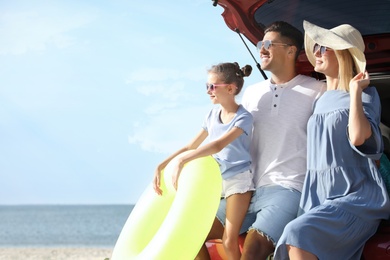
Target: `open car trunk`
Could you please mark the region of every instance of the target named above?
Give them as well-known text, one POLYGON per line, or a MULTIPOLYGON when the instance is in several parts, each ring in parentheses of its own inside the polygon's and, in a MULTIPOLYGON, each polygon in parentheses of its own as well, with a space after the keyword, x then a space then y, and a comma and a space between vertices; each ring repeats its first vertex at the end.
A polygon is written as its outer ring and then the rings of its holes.
MULTIPOLYGON (((371 78, 371 84, 377 88, 381 98, 383 110, 382 117, 382 121, 388 128, 390 125, 390 21, 389 17, 390 13, 390 1, 382 0, 373 0, 369 1, 361 0, 348 1, 330 0, 324 1, 312 0, 214 0, 214 5, 218 5, 224 8, 222 15, 227 25, 230 29, 243 35, 254 45, 263 38, 265 27, 274 21, 281 20, 288 22, 298 28, 303 32, 303 20, 307 20, 315 24, 325 28, 332 28, 341 24, 346 23, 350 24, 360 31, 363 36, 365 43, 365 53, 367 61, 367 69, 371 78)), ((313 66, 309 63, 303 49, 297 61, 297 68, 299 73, 322 79, 323 76, 313 71, 313 66)))
MULTIPOLYGON (((265 27, 275 21, 286 21, 303 31, 303 19, 327 29, 335 27, 341 24, 350 24, 360 31, 365 43, 365 53, 367 61, 367 70, 370 75, 372 85, 376 87, 380 96, 382 106, 381 123, 382 133, 385 145, 385 154, 390 158, 390 55, 390 0, 373 0, 369 1, 359 0, 329 0, 325 1, 313 0, 212 0, 214 6, 224 7, 222 15, 227 26, 233 31, 245 36, 254 46, 259 41, 263 39, 265 27)), ((390 259, 390 221, 384 221, 377 232, 366 244, 363 254, 362 259, 390 259)), ((314 77, 318 79, 325 79, 322 74, 316 73, 302 50, 298 58, 297 65, 298 73, 314 77)), ((209 241, 208 246, 212 259, 224 259, 222 245, 217 241, 209 241)), ((259 57, 258 53, 253 56, 259 57)), ((241 238, 241 245, 244 239, 241 238)))

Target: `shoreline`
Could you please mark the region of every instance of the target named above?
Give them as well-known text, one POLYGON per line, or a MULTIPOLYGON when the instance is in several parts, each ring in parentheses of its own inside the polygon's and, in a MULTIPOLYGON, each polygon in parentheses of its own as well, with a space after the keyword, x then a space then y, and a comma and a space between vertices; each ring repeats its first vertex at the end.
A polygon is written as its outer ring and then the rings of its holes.
POLYGON ((110 258, 113 250, 113 248, 109 247, 45 247, 41 246, 33 247, 15 247, 10 246, 6 247, 0 247, 0 260, 68 260, 72 259, 77 260, 105 260, 106 258, 110 258))

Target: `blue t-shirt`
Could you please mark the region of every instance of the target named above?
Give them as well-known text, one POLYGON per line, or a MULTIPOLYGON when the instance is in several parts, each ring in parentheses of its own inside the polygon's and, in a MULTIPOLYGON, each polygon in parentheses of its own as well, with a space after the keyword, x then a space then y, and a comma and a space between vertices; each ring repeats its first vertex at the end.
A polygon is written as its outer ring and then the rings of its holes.
POLYGON ((252 115, 240 105, 234 118, 227 124, 222 123, 220 118, 221 108, 219 107, 212 109, 206 117, 202 127, 208 134, 210 142, 220 138, 223 135, 229 131, 234 127, 238 127, 244 130, 242 134, 218 153, 213 155, 213 156, 219 164, 223 180, 229 178, 239 173, 249 170, 251 162, 250 148, 253 120, 252 115))

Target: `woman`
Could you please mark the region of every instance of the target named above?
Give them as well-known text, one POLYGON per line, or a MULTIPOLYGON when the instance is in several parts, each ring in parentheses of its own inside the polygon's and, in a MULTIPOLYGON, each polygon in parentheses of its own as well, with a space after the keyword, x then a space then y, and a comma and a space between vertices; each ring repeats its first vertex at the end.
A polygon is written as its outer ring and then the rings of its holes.
POLYGON ((155 172, 153 186, 157 194, 161 195, 162 191, 160 187, 160 182, 161 172, 172 159, 186 151, 193 150, 180 158, 175 166, 172 181, 175 188, 177 188, 178 179, 184 165, 190 161, 200 157, 211 155, 216 159, 220 167, 223 180, 222 185, 224 196, 227 202, 226 213, 226 225, 223 237, 223 244, 229 260, 239 260, 241 255, 238 242, 239 231, 248 208, 254 188, 253 175, 250 170, 251 158, 249 152, 253 120, 252 115, 240 105, 236 103, 235 96, 239 94, 243 86, 244 82, 243 78, 250 75, 252 70, 251 66, 247 65, 241 69, 236 62, 233 63, 223 63, 213 66, 208 72, 208 81, 206 85, 207 93, 210 97, 212 103, 221 105, 211 110, 206 117, 202 129, 194 139, 187 145, 170 156, 165 160, 159 164, 155 172), (210 143, 201 146, 199 145, 209 136, 210 143))
POLYGON ((299 217, 287 225, 275 251, 275 259, 360 259, 365 243, 376 231, 381 219, 388 219, 390 212, 389 198, 385 186, 374 161, 380 158, 383 146, 379 125, 380 121, 380 100, 375 88, 368 86, 370 81, 365 68, 364 44, 361 34, 352 26, 345 24, 328 30, 304 21, 306 55, 316 71, 326 75, 327 90, 317 102, 307 127, 308 135, 307 173, 301 199, 299 217))

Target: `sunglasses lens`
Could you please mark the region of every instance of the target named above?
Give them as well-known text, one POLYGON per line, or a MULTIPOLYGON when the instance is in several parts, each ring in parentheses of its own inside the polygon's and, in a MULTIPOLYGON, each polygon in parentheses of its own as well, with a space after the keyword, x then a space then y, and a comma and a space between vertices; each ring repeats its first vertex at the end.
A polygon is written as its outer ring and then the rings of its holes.
POLYGON ((271 43, 271 41, 267 40, 265 41, 264 42, 264 48, 265 50, 269 50, 271 43))
POLYGON ((320 51, 321 55, 323 55, 326 51, 326 47, 325 46, 321 46, 320 51))
POLYGON ((316 43, 313 48, 313 53, 316 53, 320 47, 321 46, 316 43))
POLYGON ((260 51, 263 44, 263 42, 261 41, 259 41, 256 46, 257 50, 260 51))
POLYGON ((214 89, 214 85, 212 84, 206 84, 206 89, 209 90, 213 91, 214 89))

